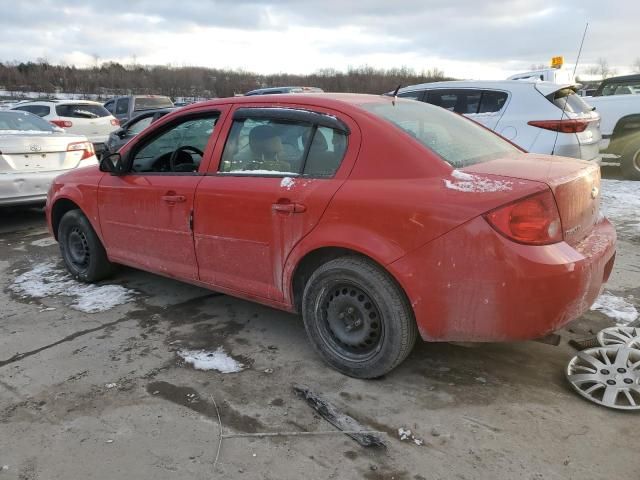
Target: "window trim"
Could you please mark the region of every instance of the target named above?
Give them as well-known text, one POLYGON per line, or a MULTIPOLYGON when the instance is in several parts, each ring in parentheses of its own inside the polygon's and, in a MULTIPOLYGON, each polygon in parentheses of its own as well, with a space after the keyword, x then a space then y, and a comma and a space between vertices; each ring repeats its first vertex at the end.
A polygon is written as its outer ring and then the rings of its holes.
MULTIPOLYGON (((141 138, 139 134, 135 136, 136 139, 140 138, 126 154, 122 161, 125 163, 126 167, 122 175, 153 175, 176 176, 204 176, 207 172, 136 172, 132 171, 133 159, 138 152, 147 145, 168 131, 185 122, 202 118, 207 118, 217 114, 217 119, 212 133, 207 143, 207 147, 212 135, 216 134, 216 127, 222 116, 222 110, 211 110, 196 112, 175 118, 141 138)), ((204 153, 206 153, 206 147, 204 153)))

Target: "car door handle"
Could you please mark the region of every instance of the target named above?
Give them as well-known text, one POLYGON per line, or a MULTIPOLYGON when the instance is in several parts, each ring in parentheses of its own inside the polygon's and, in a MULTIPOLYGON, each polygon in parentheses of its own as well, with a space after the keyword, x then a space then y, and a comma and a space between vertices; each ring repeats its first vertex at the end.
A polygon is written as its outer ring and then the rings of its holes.
POLYGON ((302 204, 296 203, 276 203, 272 205, 272 209, 277 212, 286 213, 302 213, 306 211, 306 206, 302 204))
POLYGON ((168 203, 178 203, 185 202, 187 198, 183 195, 171 195, 170 194, 161 196, 162 200, 168 203))

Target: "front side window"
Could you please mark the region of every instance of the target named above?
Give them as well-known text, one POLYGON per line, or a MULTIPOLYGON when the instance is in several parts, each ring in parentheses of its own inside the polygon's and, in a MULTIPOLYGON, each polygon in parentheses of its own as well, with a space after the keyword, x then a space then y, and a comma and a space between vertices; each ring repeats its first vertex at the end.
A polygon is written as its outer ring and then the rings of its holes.
POLYGON ((200 165, 208 142, 214 130, 219 114, 214 113, 201 117, 188 119, 174 125, 159 135, 144 143, 141 148, 135 150, 132 161, 132 171, 138 173, 160 172, 165 173, 175 173, 196 172, 200 165))
POLYGON ((437 154, 454 168, 459 168, 478 163, 489 161, 505 155, 512 155, 521 151, 500 137, 475 123, 461 116, 452 114, 434 106, 420 102, 398 100, 395 105, 391 102, 361 104, 362 108, 390 123, 390 128, 395 127, 409 135, 437 154))
POLYGON ((50 107, 45 105, 27 105, 21 106, 15 108, 14 110, 19 110, 26 111, 35 115, 42 117, 46 116, 50 114, 50 107))
POLYGON ((104 104, 104 106, 109 112, 113 113, 114 111, 115 101, 108 101, 108 102, 104 104))
POLYGON ((117 101, 116 108, 116 114, 126 114, 128 113, 129 105, 129 98, 122 98, 117 101))
POLYGON ((344 156, 347 145, 347 138, 344 133, 331 128, 310 123, 278 119, 258 118, 242 118, 234 121, 225 145, 219 171, 223 173, 284 176, 289 175, 304 175, 316 177, 330 177, 335 174, 344 156))

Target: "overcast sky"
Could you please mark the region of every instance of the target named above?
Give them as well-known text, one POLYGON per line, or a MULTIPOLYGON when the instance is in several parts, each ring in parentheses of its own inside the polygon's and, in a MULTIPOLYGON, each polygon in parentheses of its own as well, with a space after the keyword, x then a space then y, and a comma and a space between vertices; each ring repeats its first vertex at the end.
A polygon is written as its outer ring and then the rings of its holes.
POLYGON ((510 0, 502 1, 480 0, 324 0, 318 1, 170 0, 63 0, 41 1, 0 0, 0 61, 44 58, 53 63, 63 62, 83 66, 110 60, 124 63, 188 65, 244 69, 264 73, 308 73, 321 68, 344 69, 365 64, 377 67, 411 67, 419 71, 435 67, 454 77, 488 79, 499 78, 528 69, 531 64, 547 63, 553 55, 564 55, 567 63, 574 63, 586 21, 590 23, 581 62, 585 67, 603 57, 620 73, 625 73, 640 56, 640 0, 510 0))

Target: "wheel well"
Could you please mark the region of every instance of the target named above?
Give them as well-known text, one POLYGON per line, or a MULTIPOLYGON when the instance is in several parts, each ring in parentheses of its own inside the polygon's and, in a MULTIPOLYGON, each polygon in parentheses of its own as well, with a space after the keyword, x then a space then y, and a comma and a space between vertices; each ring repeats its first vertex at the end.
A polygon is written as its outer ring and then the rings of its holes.
POLYGON ((51 212, 51 222, 54 235, 55 239, 58 240, 58 227, 61 220, 64 215, 69 211, 77 209, 80 209, 80 207, 72 201, 64 198, 57 201, 53 206, 51 212))
POLYGON ((357 251, 339 247, 324 247, 309 252, 299 261, 292 278, 292 285, 293 303, 297 312, 301 312, 302 301, 305 285, 315 270, 328 261, 341 257, 350 256, 365 258, 375 263, 382 269, 388 273, 391 279, 397 283, 401 291, 406 295, 406 293, 397 280, 378 262, 374 259, 357 251))
POLYGON ((615 145, 615 149, 609 148, 609 150, 618 150, 611 153, 620 153, 626 146, 629 142, 640 138, 640 115, 634 114, 623 117, 619 119, 615 126, 611 136, 611 141, 612 147, 615 145))

